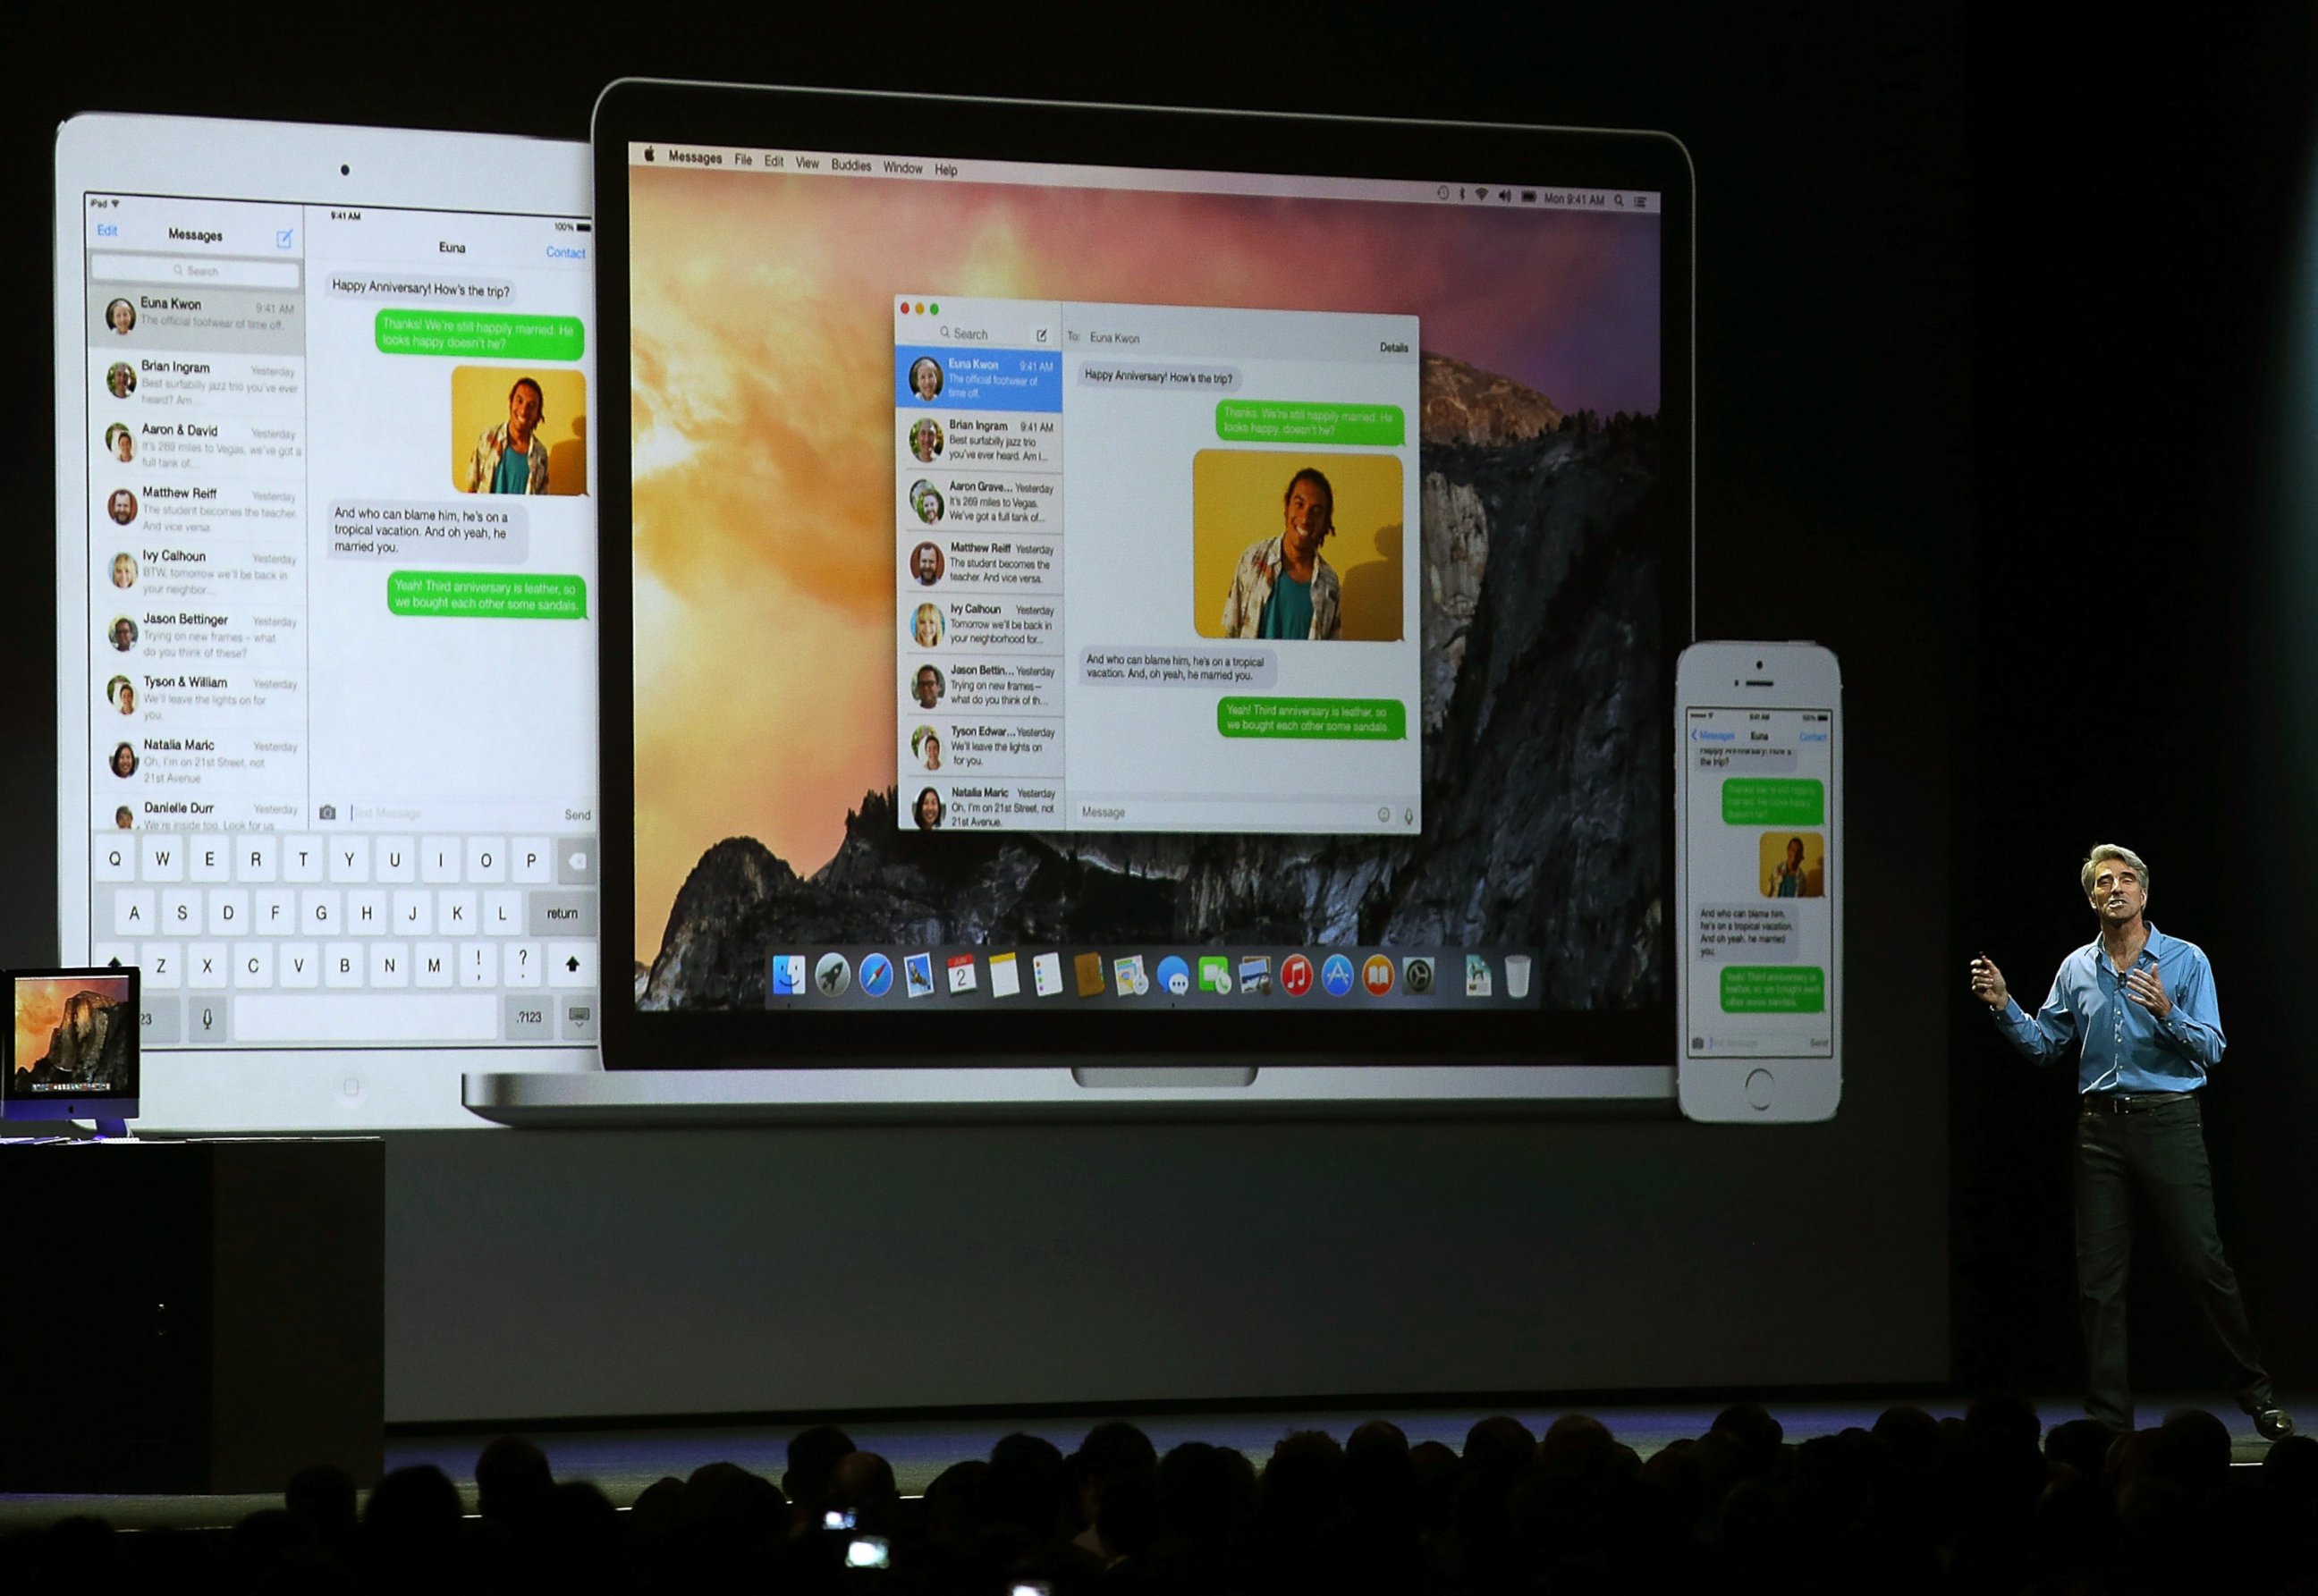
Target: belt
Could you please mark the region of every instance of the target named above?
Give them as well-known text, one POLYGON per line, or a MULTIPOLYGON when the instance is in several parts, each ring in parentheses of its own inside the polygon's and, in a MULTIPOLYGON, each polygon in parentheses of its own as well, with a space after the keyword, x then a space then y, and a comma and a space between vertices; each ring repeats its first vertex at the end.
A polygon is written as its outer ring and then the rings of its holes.
POLYGON ((2080 1099, 2085 1112, 2090 1114, 2130 1114, 2147 1111, 2193 1099, 2195 1093, 2185 1091, 2134 1094, 2098 1092, 2083 1094, 2080 1099))

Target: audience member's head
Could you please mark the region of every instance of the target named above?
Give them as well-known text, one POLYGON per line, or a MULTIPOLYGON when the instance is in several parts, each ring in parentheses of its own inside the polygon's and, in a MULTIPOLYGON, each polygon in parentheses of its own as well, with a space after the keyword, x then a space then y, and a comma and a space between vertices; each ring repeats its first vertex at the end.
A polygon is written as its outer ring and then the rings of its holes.
POLYGON ((857 1448, 849 1435, 835 1425, 823 1424, 808 1428, 791 1439, 786 1448, 786 1468, 780 1482, 781 1489, 798 1510, 800 1519, 815 1524, 825 1502, 829 1479, 839 1461, 857 1448))
POLYGON ((508 1436, 492 1440, 482 1451, 475 1466, 479 1514, 486 1521, 516 1527, 538 1513, 555 1483, 544 1453, 532 1442, 520 1437, 508 1436))
POLYGON ((993 1447, 987 1484, 989 1513, 994 1522, 1011 1525, 1026 1532, 1035 1543, 1068 1537, 1073 1531, 1069 1526, 1074 1495, 1062 1452, 1051 1441, 1019 1430, 1002 1439, 993 1447))
POLYGON ((1484 1479, 1505 1481, 1525 1470, 1533 1458, 1537 1439, 1532 1431, 1517 1419, 1501 1415, 1478 1421, 1469 1430, 1463 1453, 1468 1472, 1484 1479))

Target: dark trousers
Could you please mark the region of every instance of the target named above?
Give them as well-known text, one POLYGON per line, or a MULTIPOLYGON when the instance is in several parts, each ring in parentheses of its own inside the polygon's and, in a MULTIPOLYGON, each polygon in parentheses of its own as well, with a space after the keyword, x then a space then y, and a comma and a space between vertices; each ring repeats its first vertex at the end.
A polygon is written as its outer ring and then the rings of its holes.
POLYGON ((2229 1392, 2247 1412, 2273 1404, 2272 1384, 2260 1361, 2233 1272, 2224 1258, 2217 1229, 2199 1103, 2194 1096, 2123 1115, 2089 1105, 2080 1109, 2074 1175, 2076 1247, 2082 1326, 2089 1360, 2088 1414, 2116 1428, 2131 1427, 2134 1404, 2127 1376, 2126 1289, 2132 1258, 2135 1191, 2156 1225, 2176 1273, 2195 1290, 2205 1319, 2230 1364, 2229 1392))

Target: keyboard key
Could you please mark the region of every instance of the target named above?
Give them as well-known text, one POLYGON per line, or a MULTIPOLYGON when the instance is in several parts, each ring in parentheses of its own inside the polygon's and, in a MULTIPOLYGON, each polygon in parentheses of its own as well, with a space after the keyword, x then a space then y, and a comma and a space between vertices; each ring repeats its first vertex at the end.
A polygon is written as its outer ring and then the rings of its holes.
POLYGON ((234 1024, 243 1043, 283 1042, 312 1045, 339 1043, 480 1043, 499 1040, 502 999, 494 994, 454 992, 373 992, 295 994, 279 993, 246 996, 235 1000, 234 1024))
POLYGON ((314 988, 320 982, 321 956, 318 945, 308 942, 283 944, 277 960, 277 977, 281 986, 292 988, 314 988))
POLYGON ((236 847, 236 867, 238 879, 250 883, 271 883, 279 879, 281 848, 277 838, 265 836, 251 836, 240 839, 236 847))
POLYGON ((433 932, 434 894, 425 889, 396 890, 391 896, 392 928, 397 935, 424 937, 433 932))
POLYGON ((286 887, 261 887, 254 891, 253 927, 258 934, 264 936, 287 936, 299 929, 299 911, 296 889, 286 887))
POLYGON ((502 950, 501 968, 504 984, 510 988, 538 988, 542 983, 543 952, 539 944, 527 942, 508 944, 502 950))
POLYGON ((554 849, 551 839, 545 837, 515 838, 511 845, 509 879, 515 883, 544 884, 552 882, 554 866, 554 849))
POLYGON ((459 984, 465 988, 486 988, 499 985, 498 945, 480 942, 468 942, 459 946, 459 984))
POLYGON ((419 880, 431 884, 455 883, 461 880, 461 859, 463 851, 459 838, 454 837, 427 837, 421 839, 418 856, 419 880))
POLYGON ((480 929, 478 894, 472 891, 445 891, 438 893, 436 904, 436 927, 443 934, 463 937, 477 935, 480 929))
POLYGON ((157 997, 140 994, 141 1017, 140 1042, 147 1045, 177 1043, 181 1039, 184 1021, 183 1000, 173 997, 157 997))
POLYGON ((150 989, 176 989, 183 984, 181 955, 175 945, 165 943, 146 943, 140 959, 142 986, 150 989))
POLYGON ((148 888, 130 888, 116 891, 113 899, 113 931, 118 937, 139 937, 152 935, 159 929, 157 890, 148 888))
POLYGON ((390 988, 409 986, 411 976, 409 944, 396 941, 375 943, 369 946, 369 984, 375 988, 390 988))
POLYGON ((135 879, 137 872, 137 853, 133 843, 116 835, 109 838, 99 838, 93 850, 92 878, 99 882, 126 882, 135 879))
POLYGON ((342 930, 343 904, 341 892, 334 889, 308 889, 301 892, 301 925, 309 935, 328 936, 342 930))
POLYGON ((525 930, 524 894, 518 890, 497 890, 482 894, 482 932, 491 936, 516 936, 525 930))
POLYGON ((597 1006, 592 996, 580 999, 565 998, 559 1001, 562 1039, 567 1042, 594 1043, 599 1039, 597 1006))
POLYGON ((234 845, 229 838, 209 837, 196 837, 185 838, 190 879, 197 882, 211 883, 229 881, 232 878, 232 851, 234 845))
POLYGON ((142 839, 139 874, 142 879, 154 882, 175 882, 184 879, 184 843, 181 837, 166 833, 148 833, 142 839))
POLYGON ((341 883, 364 883, 370 879, 370 842, 366 836, 342 836, 331 838, 328 847, 328 874, 331 881, 341 883))
POLYGON ((386 934, 390 928, 387 892, 383 889, 362 888, 347 892, 346 905, 346 928, 355 936, 378 936, 386 934))
POLYGON ((418 852, 414 838, 401 836, 381 836, 373 843, 373 864, 374 880, 390 883, 407 883, 416 881, 418 852))
POLYGON ((597 851, 593 837, 562 838, 559 840, 556 877, 559 885, 594 885, 597 881, 597 851))
POLYGON ((421 987, 449 987, 456 981, 456 958, 453 945, 445 942, 423 942, 415 946, 413 952, 414 983, 421 987))
POLYGON ((187 988, 197 990, 222 989, 228 982, 229 950, 223 943, 197 942, 186 946, 184 952, 187 988))
POLYGON ((366 975, 364 950, 358 944, 335 941, 325 946, 321 963, 324 986, 336 989, 357 988, 364 984, 366 975))
POLYGON ((528 898, 529 934, 534 936, 592 937, 597 932, 597 894, 584 892, 534 892, 528 898))
POLYGON ((262 989, 273 986, 274 948, 273 944, 243 942, 235 946, 232 956, 232 978, 235 987, 244 989, 262 989))
POLYGON ((465 880, 480 883, 499 883, 507 880, 506 838, 498 837, 475 837, 467 839, 464 852, 465 880))
POLYGON ((229 1034, 229 1018, 226 1000, 220 999, 197 1000, 187 1003, 188 1023, 187 1040, 199 1043, 215 1043, 226 1040, 229 1034))
POLYGON ((546 1000, 537 997, 508 996, 503 1001, 505 1017, 504 1037, 508 1041, 553 1040, 552 1006, 546 1000))
POLYGON ((317 883, 324 879, 326 865, 325 846, 321 838, 309 836, 294 836, 283 838, 281 850, 281 878, 287 882, 305 883, 317 883))
POLYGON ((597 985, 597 945, 591 941, 556 941, 547 944, 549 984, 554 987, 595 989, 597 985))
POLYGON ((164 935, 197 935, 205 928, 201 892, 197 889, 163 887, 160 891, 159 921, 156 928, 164 935))
POLYGON ((107 968, 134 966, 137 963, 137 951, 133 944, 122 942, 99 942, 93 948, 93 962, 96 966, 107 968))
POLYGON ((220 888, 211 890, 207 895, 208 926, 213 933, 225 936, 242 936, 250 934, 250 892, 244 889, 220 888))

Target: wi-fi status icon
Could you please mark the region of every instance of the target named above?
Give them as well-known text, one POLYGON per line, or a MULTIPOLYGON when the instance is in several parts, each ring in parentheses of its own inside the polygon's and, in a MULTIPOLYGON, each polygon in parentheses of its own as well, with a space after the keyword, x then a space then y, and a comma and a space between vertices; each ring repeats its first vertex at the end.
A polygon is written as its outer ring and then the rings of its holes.
POLYGON ((1485 185, 1475 185, 1475 197, 1478 200, 1486 200, 1488 196, 1488 192, 1485 185))

